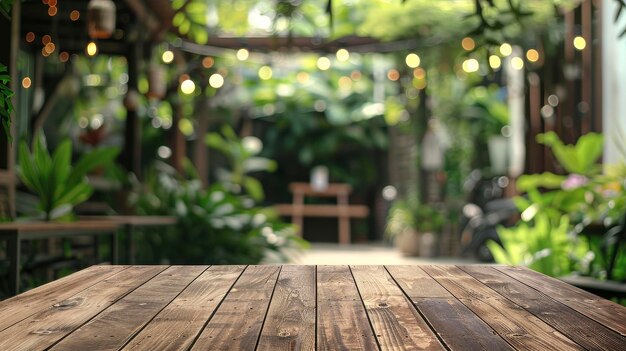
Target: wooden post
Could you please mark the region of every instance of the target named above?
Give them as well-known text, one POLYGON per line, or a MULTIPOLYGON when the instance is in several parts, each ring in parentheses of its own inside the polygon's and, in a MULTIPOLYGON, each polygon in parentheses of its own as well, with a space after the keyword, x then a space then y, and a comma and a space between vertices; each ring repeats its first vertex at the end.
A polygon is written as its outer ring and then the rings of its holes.
POLYGON ((577 107, 577 113, 580 117, 581 127, 581 134, 589 133, 592 129, 591 116, 590 112, 591 108, 593 92, 592 93, 593 86, 592 65, 594 46, 592 32, 592 18, 593 16, 591 0, 584 0, 581 6, 582 8, 581 18, 582 30, 582 37, 586 40, 587 46, 582 52, 582 65, 581 88, 582 92, 581 97, 581 101, 577 107))
MULTIPOLYGON (((125 137, 124 152, 122 153, 123 163, 127 170, 134 173, 138 179, 142 179, 141 176, 141 125, 136 110, 136 106, 131 106, 127 102, 127 113, 125 125, 125 137)), ((138 90, 139 60, 142 57, 141 52, 142 46, 137 43, 130 43, 128 49, 126 57, 128 66, 128 87, 127 100, 133 100, 132 94, 136 94, 138 90)))

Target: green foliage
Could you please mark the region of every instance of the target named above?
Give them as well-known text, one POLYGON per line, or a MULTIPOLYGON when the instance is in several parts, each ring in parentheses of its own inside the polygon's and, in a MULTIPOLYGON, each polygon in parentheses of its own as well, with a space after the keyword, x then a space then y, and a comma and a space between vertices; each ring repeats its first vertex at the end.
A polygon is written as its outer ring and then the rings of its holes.
MULTIPOLYGON (((603 224, 608 228, 614 225, 626 212, 626 172, 609 175, 600 174, 600 168, 596 163, 602 151, 603 139, 601 135, 592 133, 582 136, 575 145, 564 145, 555 133, 547 133, 538 136, 538 141, 551 147, 557 160, 570 175, 557 175, 549 172, 521 176, 517 183, 518 189, 526 193, 526 197, 519 197, 514 200, 521 212, 521 221, 511 229, 500 228, 498 232, 502 240, 504 249, 491 242, 489 246, 497 262, 512 264, 523 264, 551 275, 563 275, 575 270, 581 273, 603 276, 607 265, 598 240, 585 240, 589 224, 603 224)), ((618 279, 623 278, 618 268, 614 277, 618 279)))
POLYGON ((172 168, 159 162, 156 167, 149 171, 143 184, 137 186, 130 200, 136 206, 138 214, 147 215, 169 215, 178 217, 178 224, 174 229, 162 236, 151 236, 145 238, 142 261, 151 262, 167 260, 171 263, 214 264, 255 264, 266 260, 279 261, 287 260, 289 250, 306 247, 306 242, 296 236, 293 226, 282 222, 274 211, 268 208, 257 207, 252 199, 234 192, 223 183, 218 182, 205 189, 200 181, 196 179, 189 180, 182 177, 172 168))
POLYGON ((10 144, 12 143, 11 126, 11 115, 13 111, 13 107, 11 99, 14 93, 9 87, 11 79, 7 73, 7 69, 5 65, 0 64, 0 115, 1 125, 7 138, 10 144))
POLYGON ((11 10, 13 2, 13 0, 0 0, 0 13, 8 19, 12 18, 11 17, 11 10))
POLYGON ((490 87, 480 86, 474 87, 468 90, 463 99, 464 109, 463 116, 472 119, 476 125, 475 129, 479 129, 479 135, 485 140, 494 135, 501 135, 501 131, 504 126, 508 125, 509 121, 509 115, 508 106, 501 91, 501 88, 495 85, 488 86, 490 87))
POLYGON ((63 140, 51 155, 47 149, 42 136, 35 138, 32 154, 25 141, 21 141, 19 148, 19 176, 25 186, 39 197, 39 208, 45 220, 64 220, 71 219, 73 207, 78 204, 85 201, 91 196, 93 189, 87 181, 86 174, 97 167, 105 165, 113 161, 119 152, 118 148, 100 148, 82 156, 74 166, 71 162, 72 154, 72 145, 70 140, 63 140))
POLYGON ((487 243, 497 263, 512 265, 523 265, 547 275, 558 277, 570 273, 575 266, 576 259, 571 258, 578 256, 584 256, 586 244, 578 238, 569 234, 570 223, 568 216, 562 215, 555 224, 547 213, 538 213, 531 222, 522 221, 512 228, 506 228, 502 227, 497 230, 503 246, 491 241, 487 243))
POLYGON ((218 173, 218 177, 224 184, 232 189, 236 192, 238 188, 243 188, 247 194, 256 201, 261 201, 264 197, 264 193, 262 185, 258 180, 246 174, 263 171, 274 172, 277 166, 275 161, 267 158, 254 156, 262 150, 254 148, 260 146, 260 141, 253 137, 250 139, 252 145, 246 145, 245 140, 240 139, 229 125, 222 125, 221 135, 217 133, 210 133, 204 138, 207 145, 223 153, 227 158, 230 164, 231 170, 221 169, 218 173))
POLYGON ((367 68, 337 62, 333 69, 322 72, 315 68, 315 59, 308 58, 302 64, 307 81, 297 80, 297 72, 275 77, 267 81, 260 82, 252 75, 247 81, 254 104, 250 114, 260 123, 268 126, 262 137, 264 144, 263 155, 275 159, 281 164, 288 164, 291 169, 298 166, 302 169, 308 169, 317 165, 324 165, 328 167, 333 181, 347 182, 356 188, 369 184, 376 175, 376 170, 371 161, 371 152, 386 149, 388 142, 383 104, 373 102, 371 97, 372 81, 366 76, 367 68), (363 73, 359 79, 350 83, 350 87, 342 86, 339 82, 342 77, 348 77, 352 71, 360 69, 363 73))
POLYGON ((537 134, 537 140, 538 142, 550 147, 559 164, 569 173, 574 173, 584 175, 589 175, 596 174, 600 171, 600 167, 597 162, 601 155, 603 150, 603 143, 604 139, 601 134, 591 133, 581 136, 575 145, 564 145, 555 132, 547 132, 549 133, 537 134))

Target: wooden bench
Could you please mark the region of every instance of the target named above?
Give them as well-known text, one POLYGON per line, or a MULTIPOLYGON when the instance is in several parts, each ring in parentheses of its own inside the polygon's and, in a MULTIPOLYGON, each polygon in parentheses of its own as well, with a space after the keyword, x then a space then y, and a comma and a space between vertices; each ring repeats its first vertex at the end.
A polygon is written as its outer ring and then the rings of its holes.
POLYGON ((105 216, 80 216, 81 219, 86 220, 100 220, 111 221, 123 229, 126 236, 126 259, 129 264, 135 264, 135 246, 133 238, 134 237, 135 229, 139 227, 160 227, 176 225, 178 221, 176 217, 172 216, 153 216, 131 215, 109 215, 105 216))
POLYGON ((293 195, 293 202, 290 204, 278 204, 275 207, 279 214, 283 216, 292 216, 292 221, 298 228, 300 234, 302 233, 303 217, 323 217, 338 218, 339 244, 350 244, 351 241, 350 218, 366 218, 369 214, 369 208, 364 205, 349 205, 349 196, 351 192, 351 186, 347 184, 332 183, 322 190, 313 189, 309 183, 292 183, 288 186, 293 195), (305 197, 334 197, 338 200, 336 204, 304 204, 305 197))

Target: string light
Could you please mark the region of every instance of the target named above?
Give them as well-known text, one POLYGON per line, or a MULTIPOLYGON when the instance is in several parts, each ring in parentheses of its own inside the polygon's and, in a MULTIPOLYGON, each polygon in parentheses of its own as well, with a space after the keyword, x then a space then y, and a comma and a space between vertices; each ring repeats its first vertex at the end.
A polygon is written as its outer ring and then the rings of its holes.
POLYGON ((511 45, 507 43, 502 43, 499 49, 499 50, 502 56, 508 56, 512 54, 512 47, 511 45))
POLYGON ((24 77, 22 81, 22 84, 23 88, 27 89, 31 87, 32 82, 30 78, 28 77, 24 77))
POLYGON ((321 70, 327 70, 330 68, 331 64, 330 60, 326 57, 319 57, 317 61, 317 67, 321 70))
POLYGON ((353 70, 350 74, 350 77, 353 81, 357 81, 361 79, 362 75, 362 73, 361 72, 357 70, 353 70))
POLYGON ((389 69, 387 73, 387 78, 392 81, 397 81, 400 77, 400 73, 395 69, 389 69))
POLYGON ((273 73, 271 67, 267 66, 263 66, 259 69, 258 74, 258 76, 263 80, 268 80, 272 77, 273 73))
POLYGON ((310 75, 306 72, 299 72, 296 76, 297 81, 301 84, 304 84, 308 82, 310 78, 310 75))
POLYGON ((80 17, 80 12, 78 10, 74 10, 70 12, 70 20, 73 21, 77 21, 80 17))
POLYGON ((27 33, 25 38, 26 42, 31 43, 35 40, 35 34, 33 32, 29 32, 27 33))
POLYGON ((162 61, 167 64, 171 63, 174 59, 174 53, 170 50, 166 50, 162 55, 162 61))
POLYGON ((51 42, 51 36, 49 35, 44 35, 42 38, 42 44, 45 45, 46 45, 51 42))
POLYGON ((242 48, 237 51, 236 56, 238 60, 243 61, 247 60, 249 56, 249 52, 247 49, 243 48, 242 48))
POLYGON ((68 61, 69 59, 69 53, 64 51, 59 54, 59 60, 64 63, 68 61))
POLYGON ((476 72, 478 71, 480 66, 478 61, 474 58, 470 58, 465 60, 462 65, 462 69, 466 72, 469 73, 476 72))
POLYGON ((192 94, 195 90, 195 83, 190 79, 186 79, 181 83, 180 88, 183 94, 188 94, 186 95, 192 94))
POLYGON ((418 79, 422 79, 425 78, 426 73, 424 69, 422 68, 415 68, 413 72, 414 77, 418 79))
POLYGON ((586 41, 583 37, 579 36, 576 36, 573 40, 573 44, 576 49, 580 51, 584 50, 586 46, 586 41))
POLYGON ((501 66, 501 60, 499 56, 495 55, 491 55, 489 58, 489 64, 492 69, 499 69, 501 66))
POLYGON ((202 64, 204 68, 211 68, 214 64, 214 59, 211 57, 206 57, 202 60, 202 64))
POLYGON ((222 75, 218 73, 214 73, 216 74, 212 74, 209 78, 209 85, 212 87, 217 89, 222 87, 224 83, 224 79, 222 75))
POLYGON ((89 42, 87 46, 86 51, 89 56, 94 56, 97 54, 98 50, 97 44, 94 42, 89 42))
POLYGON ((350 55, 349 51, 343 48, 341 49, 339 49, 336 53, 337 60, 341 62, 345 62, 349 60, 350 55))
POLYGON ((52 17, 56 15, 58 11, 56 6, 53 6, 49 7, 48 11, 48 15, 52 17))
POLYGON ((405 61, 408 67, 412 68, 416 68, 420 65, 421 61, 420 57, 416 54, 415 53, 411 53, 406 56, 405 61))
POLYGON ((52 54, 55 51, 56 47, 54 43, 53 42, 49 42, 51 43, 46 44, 44 48, 44 49, 48 54, 52 54))
POLYGON ((466 37, 462 39, 461 45, 464 50, 469 51, 473 50, 475 47, 475 42, 472 38, 468 37, 466 37))
POLYGON ((522 58, 518 57, 513 57, 511 60, 511 65, 514 69, 519 70, 523 69, 524 65, 524 62, 522 58))
POLYGON ((526 58, 531 62, 537 62, 539 59, 539 53, 537 50, 533 49, 529 49, 526 53, 526 58))

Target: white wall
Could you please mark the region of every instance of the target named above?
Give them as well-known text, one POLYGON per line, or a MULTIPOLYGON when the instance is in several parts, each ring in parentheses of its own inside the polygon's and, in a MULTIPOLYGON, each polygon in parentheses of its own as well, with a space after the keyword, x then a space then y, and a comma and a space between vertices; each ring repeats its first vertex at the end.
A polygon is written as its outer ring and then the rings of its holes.
POLYGON ((616 144, 616 139, 621 138, 621 143, 626 149, 626 35, 621 38, 617 36, 626 26, 626 13, 622 13, 620 20, 615 24, 614 19, 617 6, 617 0, 602 0, 602 66, 603 84, 602 88, 603 96, 602 102, 603 114, 603 133, 605 137, 604 164, 613 164, 619 162, 626 162, 626 156, 620 153, 616 144))

